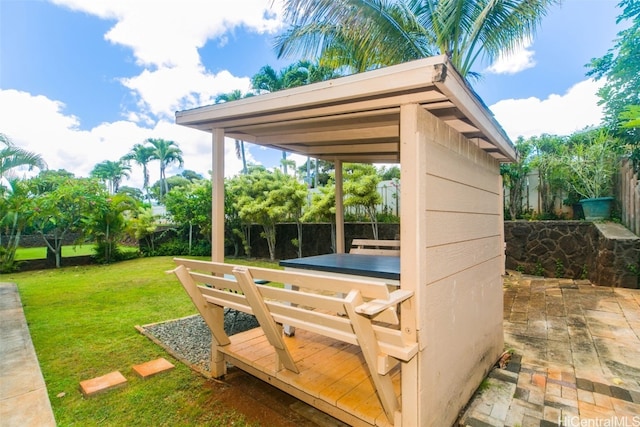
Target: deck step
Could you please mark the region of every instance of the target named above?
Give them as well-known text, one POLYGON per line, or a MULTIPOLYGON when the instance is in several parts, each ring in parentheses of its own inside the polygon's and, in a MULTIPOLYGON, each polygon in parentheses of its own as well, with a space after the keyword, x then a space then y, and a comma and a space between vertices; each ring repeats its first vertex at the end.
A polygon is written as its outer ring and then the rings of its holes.
POLYGON ((113 389, 126 386, 127 380, 119 371, 115 371, 108 374, 98 377, 80 382, 80 389, 84 397, 91 397, 97 394, 113 389))
POLYGON ((145 379, 158 374, 174 369, 176 367, 171 363, 163 358, 159 358, 151 361, 136 365, 132 367, 134 371, 140 378, 145 379))

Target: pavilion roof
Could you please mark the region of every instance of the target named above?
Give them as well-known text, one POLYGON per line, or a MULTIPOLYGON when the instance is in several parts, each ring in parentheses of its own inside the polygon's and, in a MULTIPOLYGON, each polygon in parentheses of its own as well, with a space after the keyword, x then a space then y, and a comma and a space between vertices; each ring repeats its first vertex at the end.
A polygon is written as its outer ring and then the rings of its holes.
POLYGON ((224 129, 225 136, 306 156, 328 160, 398 163, 400 154, 400 105, 417 103, 500 161, 508 162, 516 160, 516 152, 513 144, 486 106, 454 68, 444 55, 428 58, 286 90, 264 94, 235 101, 176 112, 176 123, 200 130, 224 129))

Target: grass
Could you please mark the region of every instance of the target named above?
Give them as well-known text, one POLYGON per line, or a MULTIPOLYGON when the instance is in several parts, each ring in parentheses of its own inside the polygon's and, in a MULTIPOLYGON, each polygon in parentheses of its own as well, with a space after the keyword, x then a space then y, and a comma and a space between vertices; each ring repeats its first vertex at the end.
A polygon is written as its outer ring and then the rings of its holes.
MULTIPOLYGON (((16 260, 23 260, 44 259, 46 258, 47 248, 43 246, 44 247, 24 248, 19 248, 16 252, 16 260)), ((78 245, 74 246, 70 245, 66 245, 62 247, 62 257, 68 257, 77 256, 94 255, 94 245, 78 245)), ((138 250, 136 247, 119 246, 119 249, 125 252, 133 251, 134 252, 138 250)))
MULTIPOLYGON (((2 280, 17 283, 32 338, 45 380, 57 423, 61 426, 146 425, 186 426, 199 425, 218 426, 229 425, 244 426, 249 424, 243 416, 217 403, 211 383, 171 357, 166 352, 136 331, 133 326, 174 319, 196 313, 194 306, 174 276, 163 273, 175 267, 170 257, 142 258, 111 265, 72 267, 4 275, 2 280), (100 376, 118 369, 129 381, 127 386, 85 400, 79 391, 79 381, 100 376), (165 357, 177 366, 172 372, 143 381, 132 373, 131 366, 160 357, 165 357)), ((275 263, 253 263, 273 267, 275 263)), ((248 263, 241 260, 229 260, 234 263, 248 263)))

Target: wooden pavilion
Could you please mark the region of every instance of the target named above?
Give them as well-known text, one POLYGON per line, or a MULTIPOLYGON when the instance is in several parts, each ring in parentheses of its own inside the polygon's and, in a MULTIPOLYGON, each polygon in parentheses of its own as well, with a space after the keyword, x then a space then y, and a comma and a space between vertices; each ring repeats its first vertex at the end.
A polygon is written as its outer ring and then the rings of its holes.
POLYGON ((412 295, 400 304, 400 333, 405 343, 417 343, 417 352, 408 360, 401 361, 399 370, 393 380, 397 388, 398 407, 394 416, 368 418, 348 405, 363 406, 361 402, 339 402, 320 399, 306 391, 299 381, 283 382, 255 365, 247 368, 250 372, 319 408, 351 424, 376 425, 431 426, 450 425, 503 351, 502 311, 503 303, 501 274, 504 266, 502 187, 498 164, 516 160, 514 147, 491 113, 444 56, 438 56, 306 86, 176 113, 176 123, 212 133, 213 173, 213 236, 212 261, 224 263, 224 138, 231 138, 336 162, 337 252, 345 252, 342 204, 342 162, 399 163, 401 168, 400 288, 412 295))

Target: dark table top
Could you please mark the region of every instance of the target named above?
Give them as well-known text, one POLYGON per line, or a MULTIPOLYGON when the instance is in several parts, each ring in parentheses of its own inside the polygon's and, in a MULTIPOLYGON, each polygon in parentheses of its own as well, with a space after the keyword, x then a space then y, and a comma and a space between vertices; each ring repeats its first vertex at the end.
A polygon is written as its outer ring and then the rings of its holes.
POLYGON ((280 261, 280 266, 293 268, 331 272, 394 280, 400 280, 400 257, 395 256, 377 255, 347 254, 327 254, 321 255, 280 261))

